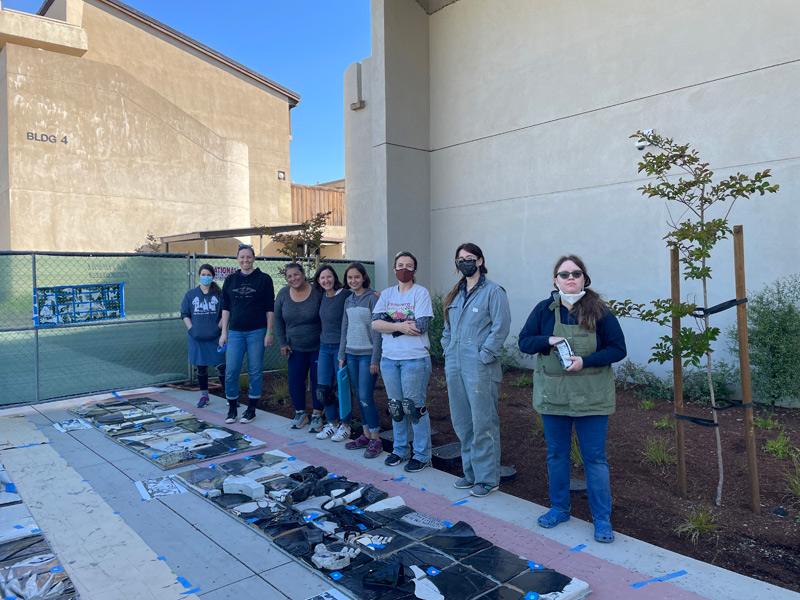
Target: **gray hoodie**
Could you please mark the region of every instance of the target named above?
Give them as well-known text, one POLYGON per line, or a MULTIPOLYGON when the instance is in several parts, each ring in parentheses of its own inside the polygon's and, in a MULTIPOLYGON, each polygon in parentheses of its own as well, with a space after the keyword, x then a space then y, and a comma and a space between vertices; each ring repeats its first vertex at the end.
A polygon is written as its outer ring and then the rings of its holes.
POLYGON ((345 360, 345 354, 360 355, 371 355, 371 364, 380 364, 382 334, 373 331, 371 326, 373 310, 378 301, 378 297, 374 289, 369 288, 359 296, 353 293, 345 300, 338 360, 345 360))

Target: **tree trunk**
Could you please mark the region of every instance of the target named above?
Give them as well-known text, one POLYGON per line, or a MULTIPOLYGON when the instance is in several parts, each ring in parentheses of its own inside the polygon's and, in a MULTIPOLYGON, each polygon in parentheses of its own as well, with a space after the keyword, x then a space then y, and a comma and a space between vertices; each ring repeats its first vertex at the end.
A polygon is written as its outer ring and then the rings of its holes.
MULTIPOLYGON (((722 504, 722 494, 724 477, 722 447, 717 411, 715 410, 716 402, 712 373, 713 373, 711 352, 706 352, 707 366, 707 378, 709 389, 713 416, 713 420, 716 426, 714 427, 716 442, 719 476, 715 501, 718 506, 722 504)), ((703 285, 703 290, 704 308, 708 309, 707 284, 707 279, 704 277, 702 281, 703 285)), ((704 324, 706 331, 709 327, 709 317, 706 313, 704 316, 704 324)), ((705 266, 705 260, 703 260, 703 266, 705 266)))

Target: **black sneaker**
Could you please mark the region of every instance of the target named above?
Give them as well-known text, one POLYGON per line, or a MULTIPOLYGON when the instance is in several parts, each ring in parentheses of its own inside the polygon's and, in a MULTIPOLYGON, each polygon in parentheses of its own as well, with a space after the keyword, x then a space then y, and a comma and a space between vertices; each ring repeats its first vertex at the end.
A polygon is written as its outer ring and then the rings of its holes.
POLYGON ((430 461, 423 462, 416 459, 411 459, 405 467, 404 470, 407 472, 412 473, 421 471, 430 465, 430 461))
POLYGON ((227 424, 234 423, 237 417, 237 413, 236 402, 232 403, 229 403, 229 408, 225 422, 227 424))
POLYGON ((392 453, 385 460, 385 465, 390 466, 395 466, 405 461, 405 459, 400 457, 396 454, 392 453))
POLYGON ((253 421, 256 417, 256 411, 254 407, 248 407, 245 411, 239 422, 242 423, 248 423, 253 421))

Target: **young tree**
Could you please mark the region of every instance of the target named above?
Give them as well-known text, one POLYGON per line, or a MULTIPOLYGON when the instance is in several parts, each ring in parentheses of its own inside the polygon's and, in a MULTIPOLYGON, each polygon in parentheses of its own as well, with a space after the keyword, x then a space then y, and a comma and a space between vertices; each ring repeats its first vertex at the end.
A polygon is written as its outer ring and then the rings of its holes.
MULTIPOLYGON (((651 302, 649 309, 643 304, 634 304, 630 300, 611 302, 612 309, 619 316, 626 316, 665 325, 674 317, 694 317, 696 327, 681 327, 675 346, 670 335, 663 335, 654 347, 651 362, 664 363, 679 355, 685 366, 691 364, 699 367, 703 356, 706 360, 707 379, 712 407, 717 407, 712 378, 712 345, 718 338, 720 330, 710 324, 708 307, 708 283, 711 278, 711 269, 708 263, 713 247, 721 240, 725 239, 732 231, 728 223, 728 215, 738 199, 777 192, 779 185, 770 185, 770 169, 750 175, 737 173, 715 183, 708 163, 701 162, 698 153, 687 144, 677 144, 670 138, 663 137, 653 132, 646 133, 639 131, 630 137, 648 142, 657 151, 648 151, 638 164, 638 171, 656 179, 638 188, 645 197, 662 199, 666 204, 669 216, 667 223, 670 230, 664 238, 668 247, 678 251, 683 268, 683 279, 699 281, 702 287, 702 306, 686 302, 675 304, 669 299, 658 299, 651 302), (673 214, 673 208, 677 204, 679 215, 673 214), (727 208, 717 206, 727 202, 727 208)), ((715 502, 719 506, 722 502, 723 468, 719 427, 715 427, 719 475, 715 502)), ((712 410, 714 423, 718 423, 716 411, 712 410)))
POLYGON ((309 219, 300 223, 296 233, 274 233, 267 227, 263 227, 263 232, 271 237, 273 241, 281 245, 278 252, 293 261, 303 258, 315 257, 315 268, 319 268, 320 260, 320 252, 325 224, 332 211, 318 213, 309 219))
POLYGON ((157 237, 148 229, 147 232, 145 242, 134 250, 134 252, 141 253, 156 253, 161 252, 161 245, 157 237))

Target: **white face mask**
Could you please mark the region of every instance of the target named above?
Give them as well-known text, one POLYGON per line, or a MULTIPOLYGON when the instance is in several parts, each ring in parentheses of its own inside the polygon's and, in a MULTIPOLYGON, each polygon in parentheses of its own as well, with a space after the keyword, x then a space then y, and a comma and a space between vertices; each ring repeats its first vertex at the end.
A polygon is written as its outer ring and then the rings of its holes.
POLYGON ((559 295, 563 301, 573 305, 579 301, 586 293, 583 289, 577 293, 564 293, 559 287, 559 295))

